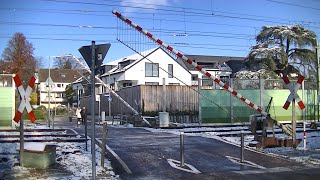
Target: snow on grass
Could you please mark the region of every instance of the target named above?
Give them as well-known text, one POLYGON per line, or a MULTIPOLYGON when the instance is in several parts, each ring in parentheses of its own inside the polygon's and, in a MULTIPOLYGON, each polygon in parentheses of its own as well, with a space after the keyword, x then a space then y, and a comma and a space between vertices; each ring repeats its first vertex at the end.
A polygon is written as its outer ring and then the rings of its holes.
MULTIPOLYGON (((59 160, 59 164, 61 164, 62 165, 76 177, 80 177, 86 179, 91 179, 92 173, 92 162, 91 147, 89 142, 88 145, 88 151, 85 151, 85 147, 84 143, 65 143, 64 142, 62 146, 60 142, 57 149, 57 155, 59 160)), ((112 170, 112 168, 110 162, 106 160, 104 166, 108 170, 105 170, 101 165, 100 167, 101 153, 100 149, 97 145, 96 148, 96 161, 96 171, 97 175, 102 176, 110 177, 115 176, 114 172, 110 170, 112 170)))
MULTIPOLYGON (((91 179, 92 173, 92 159, 90 141, 88 141, 88 151, 85 151, 85 143, 79 143, 75 142, 69 143, 53 143, 57 146, 56 149, 56 166, 63 170, 60 170, 66 174, 63 176, 54 170, 52 170, 51 174, 48 174, 48 171, 38 171, 32 168, 27 168, 18 166, 19 161, 19 157, 18 150, 20 146, 19 143, 0 143, 0 177, 6 173, 11 173, 7 175, 12 179, 50 179, 48 180, 57 179, 80 179, 91 179)), ((110 163, 106 158, 105 161, 104 168, 100 165, 101 159, 101 153, 100 148, 96 145, 96 174, 99 179, 118 179, 118 177, 113 171, 110 163)), ((25 143, 25 148, 32 150, 39 150, 45 146, 45 143, 25 143)), ((52 139, 49 137, 41 137, 41 139, 52 139)), ((6 132, 5 134, 10 135, 10 132, 6 132)), ((39 139, 37 138, 28 138, 31 139, 39 139)))
POLYGON ((24 150, 37 151, 44 151, 45 147, 46 147, 46 143, 29 142, 27 142, 25 143, 24 144, 24 150))

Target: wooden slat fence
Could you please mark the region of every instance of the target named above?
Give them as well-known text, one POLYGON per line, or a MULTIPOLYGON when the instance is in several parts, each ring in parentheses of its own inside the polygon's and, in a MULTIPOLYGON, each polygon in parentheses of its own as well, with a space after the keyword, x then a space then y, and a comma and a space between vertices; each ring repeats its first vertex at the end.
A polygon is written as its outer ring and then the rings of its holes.
MULTIPOLYGON (((120 96, 135 109, 143 115, 150 116, 157 116, 159 112, 166 110, 170 114, 175 122, 174 116, 191 116, 183 119, 191 119, 191 121, 197 121, 198 111, 199 111, 198 98, 198 94, 188 86, 176 86, 172 85, 163 87, 162 85, 139 85, 137 86, 129 87, 121 89, 116 93, 120 96)), ((129 115, 134 114, 122 102, 115 97, 112 97, 111 109, 112 115, 118 114, 122 114, 129 115)), ((105 111, 108 116, 108 98, 101 95, 101 111, 105 111)), ((85 97, 81 99, 81 104, 87 107, 90 114, 90 97, 85 97)), ((96 103, 96 113, 98 113, 98 103, 96 103)))

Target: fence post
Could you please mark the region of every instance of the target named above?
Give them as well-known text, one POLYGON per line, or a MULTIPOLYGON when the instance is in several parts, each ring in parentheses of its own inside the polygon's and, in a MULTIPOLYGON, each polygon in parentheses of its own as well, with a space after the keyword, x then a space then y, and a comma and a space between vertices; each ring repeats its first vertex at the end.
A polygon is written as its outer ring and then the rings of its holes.
POLYGON ((102 139, 101 152, 101 166, 104 167, 105 158, 106 150, 106 146, 107 130, 107 121, 103 121, 102 123, 103 123, 102 135, 102 139))
MULTIPOLYGON (((230 98, 230 116, 231 114, 230 119, 230 121, 233 125, 234 121, 233 116, 234 118, 233 113, 233 105, 231 104, 233 104, 232 100, 232 96, 234 96, 230 93, 229 92, 230 98)), ((230 87, 234 88, 233 87, 233 80, 234 79, 230 78, 230 87)))
POLYGON ((164 77, 163 79, 162 88, 163 92, 162 101, 162 107, 159 108, 162 108, 162 112, 166 112, 166 81, 164 77))
POLYGON ((264 98, 263 99, 264 95, 263 97, 264 93, 264 88, 265 80, 260 78, 259 76, 260 91, 260 107, 264 109, 264 102, 263 104, 264 98))
POLYGON ((200 93, 201 89, 201 78, 198 78, 198 93, 199 91, 198 96, 198 114, 199 112, 198 116, 200 127, 202 123, 202 117, 201 112, 202 114, 201 107, 201 103, 200 99, 201 97, 200 93))

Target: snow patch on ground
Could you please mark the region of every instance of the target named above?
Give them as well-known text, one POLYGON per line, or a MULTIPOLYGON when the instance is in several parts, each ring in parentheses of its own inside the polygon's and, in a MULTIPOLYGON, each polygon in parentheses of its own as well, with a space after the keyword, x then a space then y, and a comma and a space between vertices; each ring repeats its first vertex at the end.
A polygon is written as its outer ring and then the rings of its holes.
POLYGON ((27 142, 25 143, 24 144, 24 150, 37 151, 44 151, 46 146, 46 143, 41 143, 31 142, 27 142))
MULTIPOLYGON (((75 142, 69 143, 54 143, 56 146, 56 164, 53 170, 38 170, 31 168, 19 167, 19 156, 18 151, 20 146, 19 143, 0 143, 0 179, 3 177, 8 177, 12 179, 47 179, 51 180, 56 179, 63 179, 68 180, 72 179, 78 180, 87 179, 91 179, 92 173, 92 160, 90 141, 88 143, 88 151, 85 151, 85 143, 79 143, 75 142)), ((106 158, 105 163, 103 168, 101 165, 101 152, 100 148, 96 145, 96 171, 97 179, 118 179, 119 177, 114 173, 110 162, 106 158)), ((26 149, 33 150, 39 150, 44 149, 45 143, 24 143, 26 149)), ((5 134, 10 135, 10 132, 6 132, 5 134)), ((50 137, 42 137, 42 139, 48 138, 50 137)))

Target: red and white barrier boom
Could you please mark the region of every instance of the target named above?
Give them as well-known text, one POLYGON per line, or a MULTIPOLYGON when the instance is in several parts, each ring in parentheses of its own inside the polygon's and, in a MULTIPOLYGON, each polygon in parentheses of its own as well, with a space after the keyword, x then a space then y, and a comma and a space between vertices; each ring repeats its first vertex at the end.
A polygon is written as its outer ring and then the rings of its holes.
POLYGON ((179 58, 185 61, 194 67, 208 77, 212 79, 215 83, 219 85, 232 94, 237 97, 243 102, 253 109, 265 116, 268 114, 266 112, 262 110, 262 108, 256 105, 244 97, 239 93, 232 88, 230 87, 219 79, 212 75, 196 63, 192 61, 192 60, 188 58, 180 52, 176 50, 172 47, 166 44, 161 40, 152 35, 151 33, 145 30, 141 27, 122 15, 118 12, 114 10, 111 12, 115 15, 120 19, 151 39, 158 44, 167 50, 174 54, 179 58))
POLYGON ((13 120, 18 123, 21 119, 22 114, 25 107, 29 115, 29 117, 32 123, 34 122, 36 118, 35 117, 34 113, 33 113, 31 105, 29 101, 29 98, 35 83, 36 78, 32 76, 29 83, 25 91, 24 89, 20 79, 18 75, 16 74, 13 78, 19 93, 21 98, 21 101, 17 111, 13 120))

